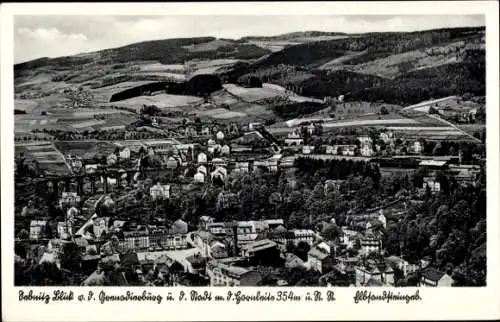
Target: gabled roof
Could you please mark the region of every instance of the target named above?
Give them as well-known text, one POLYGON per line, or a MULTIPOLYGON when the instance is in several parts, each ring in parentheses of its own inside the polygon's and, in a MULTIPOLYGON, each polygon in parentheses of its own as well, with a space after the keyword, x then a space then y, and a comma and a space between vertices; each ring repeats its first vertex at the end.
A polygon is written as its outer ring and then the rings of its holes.
POLYGON ((447 273, 440 271, 430 267, 425 269, 422 272, 422 276, 427 279, 433 281, 438 281, 447 273))

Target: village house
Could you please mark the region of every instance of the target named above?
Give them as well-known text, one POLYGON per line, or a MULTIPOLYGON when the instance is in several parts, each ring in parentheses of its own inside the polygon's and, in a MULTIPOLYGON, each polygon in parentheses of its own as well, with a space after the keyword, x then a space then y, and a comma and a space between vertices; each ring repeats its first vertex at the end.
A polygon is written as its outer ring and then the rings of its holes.
POLYGON ((430 267, 429 267, 421 271, 421 276, 420 280, 418 284, 419 287, 449 287, 453 286, 454 281, 449 275, 444 272, 442 272, 430 267))
POLYGON ((216 139, 219 141, 220 141, 224 140, 225 136, 223 132, 222 131, 218 131, 216 135, 216 139))
POLYGON ((268 239, 258 240, 249 242, 243 245, 240 250, 241 256, 245 258, 251 262, 251 263, 264 265, 274 263, 279 257, 279 251, 277 243, 268 239))
POLYGON ((166 165, 167 169, 175 169, 179 166, 179 162, 175 157, 171 156, 167 158, 166 165))
POLYGON ((394 140, 393 132, 389 131, 388 132, 384 132, 380 133, 379 137, 385 144, 389 144, 393 142, 394 140))
POLYGON ((440 192, 441 188, 440 182, 433 176, 428 176, 423 178, 423 183, 422 188, 425 189, 429 188, 432 193, 435 193, 440 192))
POLYGON ((237 172, 248 172, 249 170, 249 162, 236 162, 235 165, 234 170, 232 171, 237 172))
POLYGON ((65 192, 63 191, 61 196, 60 203, 60 204, 70 206, 76 206, 80 203, 81 199, 81 197, 75 192, 65 192))
POLYGON ((230 147, 227 145, 223 145, 221 148, 221 155, 225 156, 229 156, 230 154, 230 147))
POLYGON ((310 249, 308 253, 308 264, 310 268, 317 271, 321 273, 325 273, 329 271, 334 267, 335 263, 335 259, 334 251, 327 243, 321 242, 310 249))
POLYGON ((356 231, 347 229, 347 227, 342 227, 341 230, 341 234, 339 238, 340 239, 340 243, 344 245, 348 248, 350 248, 354 245, 354 241, 358 238, 359 233, 356 231))
POLYGON ((371 146, 369 145, 363 145, 360 150, 360 154, 364 157, 370 157, 372 156, 374 152, 371 146))
POLYGON ((314 123, 313 125, 312 123, 307 126, 307 131, 309 135, 313 135, 315 132, 315 128, 314 123))
POLYGON ((382 244, 381 239, 371 232, 369 230, 360 240, 361 247, 360 251, 362 255, 367 255, 373 252, 377 252, 377 253, 381 251, 382 244))
POLYGON ((397 256, 390 256, 385 259, 386 263, 388 263, 394 268, 396 268, 403 272, 403 276, 406 277, 410 274, 412 274, 416 272, 420 269, 420 265, 415 264, 411 264, 407 261, 397 256))
POLYGON ((207 275, 210 279, 210 286, 256 286, 262 279, 262 275, 258 271, 242 267, 227 264, 222 261, 218 260, 212 260, 207 263, 206 267, 206 271, 207 275))
POLYGON ((208 231, 201 230, 193 233, 193 240, 195 244, 200 250, 204 256, 216 259, 225 258, 229 256, 227 247, 225 243, 218 239, 208 231))
POLYGON ((314 152, 315 148, 314 146, 308 146, 304 145, 302 148, 302 153, 305 154, 312 154, 314 152))
POLYGON ((226 236, 228 233, 228 231, 225 224, 221 222, 215 223, 217 222, 207 223, 207 231, 208 231, 215 236, 222 237, 222 236, 226 236))
POLYGON ((227 176, 227 170, 223 167, 218 166, 214 171, 210 173, 210 177, 213 182, 216 179, 223 181, 225 181, 225 180, 227 176))
POLYGON ((368 260, 363 264, 355 267, 356 281, 356 287, 375 286, 394 286, 394 272, 390 265, 388 265, 385 263, 378 263, 373 260, 368 260))
POLYGON ((158 182, 157 184, 150 188, 150 195, 153 200, 162 199, 169 199, 170 195, 170 185, 163 185, 158 182))
POLYGON ((339 155, 348 156, 353 156, 355 155, 356 147, 357 149, 356 145, 334 145, 333 148, 338 152, 335 154, 339 155))
POLYGON ((200 164, 206 164, 207 162, 207 155, 204 153, 202 152, 198 154, 197 159, 197 163, 200 164))
POLYGON ((325 148, 325 152, 326 154, 335 155, 337 154, 337 150, 334 146, 330 145, 326 145, 325 148))
POLYGON ((203 128, 202 126, 201 135, 207 136, 211 135, 211 132, 210 127, 206 126, 204 126, 203 128))
POLYGON ((30 240, 37 240, 46 238, 47 221, 43 220, 32 220, 30 223, 30 229, 29 236, 30 240))
POLYGON ((122 159, 126 160, 130 159, 131 155, 131 152, 130 148, 126 147, 119 151, 119 158, 122 159))
POLYGON ((187 269, 186 271, 192 274, 204 274, 207 261, 207 258, 203 256, 199 253, 196 253, 192 255, 185 258, 185 260, 187 263, 187 269))
POLYGON ((414 142, 411 148, 411 152, 415 154, 421 154, 423 152, 423 148, 424 148, 422 143, 418 140, 414 142))
POLYGON ((214 158, 211 163, 213 167, 225 167, 223 168, 227 167, 227 163, 224 159, 218 158, 214 158))
POLYGON ((304 144, 304 140, 301 137, 297 132, 293 131, 294 132, 289 133, 286 139, 285 140, 285 144, 288 146, 294 146, 302 145, 304 144))
POLYGON ((202 230, 208 231, 208 225, 212 223, 214 223, 215 219, 213 217, 205 215, 202 215, 199 220, 198 227, 201 231, 202 230))
POLYGON ((194 177, 194 182, 199 183, 204 183, 205 181, 205 176, 207 176, 203 173, 199 171, 194 175, 193 179, 194 177))

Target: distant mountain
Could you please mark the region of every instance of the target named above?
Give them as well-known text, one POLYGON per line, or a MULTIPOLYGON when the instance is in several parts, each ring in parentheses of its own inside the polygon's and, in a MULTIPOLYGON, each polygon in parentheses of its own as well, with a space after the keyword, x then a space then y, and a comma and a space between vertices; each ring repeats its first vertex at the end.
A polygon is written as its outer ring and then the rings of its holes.
POLYGON ((135 61, 157 61, 164 64, 172 64, 181 63, 193 59, 215 59, 224 58, 247 59, 259 58, 271 52, 253 44, 242 43, 234 40, 220 40, 213 37, 200 37, 198 38, 182 38, 161 40, 147 41, 116 48, 103 50, 87 54, 55 58, 42 58, 27 62, 14 65, 14 70, 17 71, 47 66, 68 67, 90 63, 110 64, 117 63, 123 63, 135 61))
POLYGON ((302 95, 317 97, 333 96, 348 93, 352 99, 381 100, 389 103, 404 104, 417 102, 432 97, 470 92, 479 95, 484 95, 485 73, 484 26, 474 28, 464 28, 442 29, 412 32, 371 33, 352 36, 347 38, 308 42, 286 47, 263 58, 252 64, 224 73, 223 77, 227 82, 245 83, 249 77, 256 77, 264 81, 278 84, 290 88, 298 89, 302 95))
POLYGON ((328 37, 345 36, 349 34, 338 32, 333 32, 311 31, 302 31, 300 32, 295 32, 289 33, 273 36, 250 36, 242 37, 241 40, 244 41, 289 41, 293 40, 307 38, 324 37, 328 37))

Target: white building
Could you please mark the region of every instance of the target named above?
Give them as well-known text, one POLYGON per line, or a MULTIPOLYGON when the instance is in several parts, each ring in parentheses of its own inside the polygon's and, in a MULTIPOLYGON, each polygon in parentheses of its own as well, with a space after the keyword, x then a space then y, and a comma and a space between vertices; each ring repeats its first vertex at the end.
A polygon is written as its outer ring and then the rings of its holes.
POLYGON ((217 131, 216 138, 219 142, 220 141, 224 140, 224 136, 225 137, 223 132, 221 131, 219 131, 218 133, 217 131))
POLYGON ((304 140, 301 137, 297 132, 293 131, 294 132, 289 133, 286 139, 285 140, 285 144, 289 146, 291 146, 295 145, 295 146, 304 144, 304 140))
POLYGON ((197 172, 194 176, 194 181, 198 183, 204 183, 205 181, 205 174, 204 174, 201 172, 197 172))
POLYGON ((162 185, 159 183, 157 183, 157 184, 150 188, 150 195, 153 200, 160 199, 169 199, 170 189, 170 185, 162 185))
POLYGON ((204 153, 202 152, 198 154, 197 159, 198 164, 206 164, 207 162, 207 155, 204 153))
POLYGON ((131 155, 131 151, 130 148, 126 147, 125 148, 120 151, 119 150, 119 155, 120 159, 130 159, 131 155))
POLYGON ((221 149, 221 153, 222 155, 226 155, 226 156, 230 154, 230 147, 227 145, 223 145, 221 149))
POLYGON ((302 148, 302 153, 305 154, 310 154, 314 152, 315 147, 313 146, 308 146, 304 145, 302 148))

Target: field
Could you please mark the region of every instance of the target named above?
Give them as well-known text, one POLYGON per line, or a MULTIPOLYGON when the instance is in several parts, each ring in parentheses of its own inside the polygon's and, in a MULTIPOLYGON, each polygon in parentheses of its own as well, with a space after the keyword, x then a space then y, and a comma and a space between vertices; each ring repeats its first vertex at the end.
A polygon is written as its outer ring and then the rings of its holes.
POLYGON ((90 141, 59 141, 55 142, 55 146, 65 155, 69 154, 73 155, 77 155, 84 158, 91 158, 96 155, 99 156, 106 156, 113 152, 117 146, 111 143, 106 142, 90 141))
POLYGON ((32 161, 36 160, 38 162, 40 169, 45 171, 49 174, 60 175, 66 175, 71 173, 64 159, 62 154, 56 148, 53 143, 39 142, 38 143, 28 144, 15 144, 15 154, 18 155, 23 152, 27 161, 32 161))
POLYGON ((133 109, 138 113, 143 106, 144 105, 154 105, 161 109, 180 107, 197 104, 202 102, 202 99, 198 97, 185 95, 160 94, 152 96, 141 96, 135 97, 128 99, 106 104, 106 105, 113 106, 123 107, 133 109))

